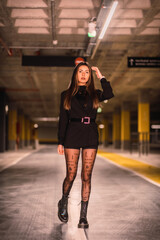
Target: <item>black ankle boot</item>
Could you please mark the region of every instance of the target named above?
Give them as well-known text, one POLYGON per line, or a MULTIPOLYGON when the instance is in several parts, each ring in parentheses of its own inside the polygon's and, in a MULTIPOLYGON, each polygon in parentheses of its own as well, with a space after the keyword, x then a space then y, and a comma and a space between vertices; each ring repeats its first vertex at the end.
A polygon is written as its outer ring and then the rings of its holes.
POLYGON ((68 222, 68 196, 64 196, 63 194, 62 198, 58 203, 58 216, 60 220, 61 221, 65 223, 68 222))
POLYGON ((87 214, 88 201, 86 202, 82 201, 81 204, 81 209, 80 218, 78 226, 78 228, 88 228, 89 226, 86 216, 87 214))

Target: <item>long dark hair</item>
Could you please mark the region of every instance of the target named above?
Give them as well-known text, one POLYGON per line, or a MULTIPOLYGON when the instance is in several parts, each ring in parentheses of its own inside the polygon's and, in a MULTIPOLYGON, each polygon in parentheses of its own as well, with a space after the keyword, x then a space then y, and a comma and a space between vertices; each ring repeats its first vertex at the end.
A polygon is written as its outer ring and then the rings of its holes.
POLYGON ((97 96, 95 87, 94 82, 94 80, 92 70, 88 63, 84 62, 80 62, 75 68, 73 72, 73 73, 72 77, 71 82, 68 89, 67 88, 66 94, 64 100, 64 107, 66 110, 70 110, 71 106, 71 100, 72 96, 74 96, 77 92, 79 87, 78 84, 78 73, 79 67, 84 65, 88 67, 89 71, 89 77, 88 81, 86 85, 86 89, 91 97, 93 102, 93 108, 98 108, 99 104, 98 96, 97 96))

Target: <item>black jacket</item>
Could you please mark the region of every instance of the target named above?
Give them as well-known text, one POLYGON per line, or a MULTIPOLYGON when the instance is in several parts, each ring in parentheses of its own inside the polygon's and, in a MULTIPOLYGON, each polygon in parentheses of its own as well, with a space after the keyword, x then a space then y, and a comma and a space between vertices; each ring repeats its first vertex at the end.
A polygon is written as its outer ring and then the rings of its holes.
MULTIPOLYGON (((65 110, 63 106, 65 93, 67 91, 63 91, 61 94, 60 114, 59 118, 58 135, 58 144, 64 145, 64 147, 69 148, 75 148, 91 146, 98 146, 98 134, 97 125, 94 121, 89 124, 85 124, 80 122, 71 122, 70 119, 73 118, 78 118, 89 117, 93 119, 96 119, 97 111, 97 109, 93 108, 93 103, 91 98, 88 94, 87 103, 87 104, 85 108, 81 105, 76 96, 73 96, 71 100, 71 109, 69 110, 65 110)), ((104 78, 101 79, 101 84, 103 91, 97 89, 97 95, 100 102, 104 101, 104 100, 112 98, 114 96, 109 82, 104 78)))

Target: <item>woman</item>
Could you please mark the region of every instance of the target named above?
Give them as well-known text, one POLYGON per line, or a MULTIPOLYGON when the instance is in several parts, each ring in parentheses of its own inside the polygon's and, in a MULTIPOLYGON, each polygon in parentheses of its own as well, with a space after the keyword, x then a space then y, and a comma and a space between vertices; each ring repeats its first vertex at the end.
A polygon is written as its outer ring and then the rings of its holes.
POLYGON ((98 134, 97 125, 95 122, 98 107, 100 102, 113 97, 112 89, 109 82, 102 75, 97 67, 91 67, 85 62, 80 62, 75 68, 73 74, 70 86, 67 90, 61 93, 61 98, 60 113, 58 133, 58 154, 65 154, 66 166, 66 176, 63 183, 63 195, 61 199, 58 204, 58 215, 59 219, 63 222, 68 222, 68 197, 73 183, 77 173, 78 162, 80 153, 80 149, 82 149, 82 170, 81 174, 82 182, 82 193, 81 209, 80 218, 78 226, 80 228, 88 228, 89 226, 87 219, 87 211, 88 203, 90 195, 91 187, 91 180, 92 172, 95 160, 98 147, 98 134), (96 71, 95 72, 97 76, 100 80, 103 91, 95 89, 92 71, 96 71))

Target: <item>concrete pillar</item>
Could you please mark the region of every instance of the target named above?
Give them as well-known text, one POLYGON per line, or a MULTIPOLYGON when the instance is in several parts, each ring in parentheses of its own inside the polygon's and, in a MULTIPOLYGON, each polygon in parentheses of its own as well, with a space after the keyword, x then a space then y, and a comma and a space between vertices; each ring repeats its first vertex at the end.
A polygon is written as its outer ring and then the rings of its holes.
POLYGON ((38 134, 38 128, 34 128, 34 133, 35 145, 34 144, 35 149, 38 149, 39 145, 38 134))
POLYGON ((139 139, 140 143, 147 144, 149 143, 150 135, 150 113, 149 96, 149 91, 148 89, 144 89, 139 91, 138 102, 138 127, 139 139))
POLYGON ((107 117, 106 120, 105 118, 103 123, 105 127, 104 128, 104 145, 107 146, 109 142, 109 125, 107 117))
POLYGON ((18 116, 18 120, 20 128, 19 139, 20 137, 19 148, 24 148, 25 144, 25 118, 23 113, 20 113, 18 116))
POLYGON ((113 114, 113 144, 115 148, 119 149, 121 144, 120 140, 121 136, 121 130, 120 126, 121 128, 120 121, 120 108, 115 108, 115 110, 113 114))
POLYGON ((128 102, 124 102, 122 103, 121 120, 121 149, 125 150, 129 150, 130 148, 130 117, 129 104, 128 102))
POLYGON ((10 109, 9 107, 8 118, 8 146, 9 150, 16 150, 17 148, 17 110, 15 109, 10 109))
POLYGON ((4 89, 0 89, 0 152, 4 152, 6 149, 6 116, 5 109, 6 101, 6 97, 5 90, 4 89))

